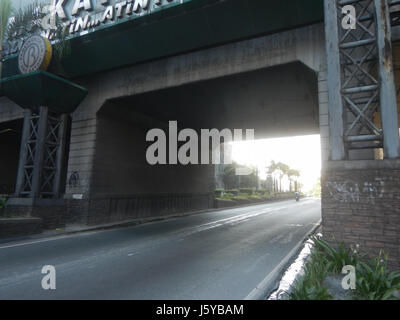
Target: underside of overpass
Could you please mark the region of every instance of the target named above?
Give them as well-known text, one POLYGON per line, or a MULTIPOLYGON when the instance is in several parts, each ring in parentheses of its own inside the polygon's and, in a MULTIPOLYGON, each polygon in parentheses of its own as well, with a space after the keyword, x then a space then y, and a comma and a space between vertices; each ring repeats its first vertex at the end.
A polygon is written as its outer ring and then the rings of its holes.
POLYGON ((319 114, 317 77, 316 73, 299 62, 214 79, 133 96, 109 100, 98 113, 135 120, 135 114, 141 114, 168 125, 168 121, 176 120, 181 128, 192 128, 196 130, 216 128, 220 130, 225 129, 254 129, 258 139, 319 133, 319 114))
POLYGON ((108 203, 102 212, 98 210, 89 215, 89 222, 110 221, 135 217, 169 214, 181 211, 207 209, 213 207, 214 175, 214 165, 150 165, 146 160, 146 150, 150 143, 146 141, 146 135, 149 130, 156 128, 163 129, 168 137, 168 121, 177 121, 179 130, 187 128, 193 129, 200 133, 200 129, 254 129, 256 139, 313 134, 319 134, 319 118, 317 76, 314 72, 300 62, 284 65, 151 92, 138 95, 109 100, 102 106, 97 115, 97 137, 90 197, 95 201, 108 203))

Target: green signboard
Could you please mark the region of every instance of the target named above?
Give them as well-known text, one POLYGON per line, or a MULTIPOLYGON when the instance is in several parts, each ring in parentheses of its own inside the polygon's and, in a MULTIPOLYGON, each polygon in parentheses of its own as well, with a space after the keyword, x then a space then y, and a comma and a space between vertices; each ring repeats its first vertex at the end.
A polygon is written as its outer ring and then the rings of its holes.
MULTIPOLYGON (((65 77, 72 78, 170 56, 231 42, 257 37, 281 31, 321 22, 323 21, 323 0, 160 0, 139 1, 117 0, 59 0, 55 3, 60 6, 55 8, 58 16, 65 14, 63 21, 71 32, 71 54, 57 63, 51 71, 65 77)), ((3 65, 3 77, 11 76, 18 73, 16 54, 11 54, 3 65)))
MULTIPOLYGON (((70 38, 85 35, 91 32, 117 24, 126 22, 143 17, 150 14, 188 2, 193 0, 94 0, 48 0, 41 3, 44 16, 40 21, 35 21, 34 24, 41 26, 43 36, 53 41, 57 39, 54 31, 60 23, 70 38)), ((10 35, 4 46, 3 57, 18 53, 24 40, 24 37, 10 35)), ((17 5, 18 9, 30 3, 37 3, 34 1, 29 1, 17 5)))

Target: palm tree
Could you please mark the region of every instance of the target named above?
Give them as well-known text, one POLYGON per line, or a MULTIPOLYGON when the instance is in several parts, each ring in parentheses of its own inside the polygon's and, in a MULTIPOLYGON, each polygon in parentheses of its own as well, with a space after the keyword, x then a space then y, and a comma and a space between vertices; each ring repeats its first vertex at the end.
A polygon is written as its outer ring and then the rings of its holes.
POLYGON ((282 192, 282 178, 287 174, 289 170, 289 166, 281 162, 279 162, 275 165, 277 165, 277 170, 279 173, 279 191, 282 192))
MULTIPOLYGON (((2 40, 6 34, 8 39, 23 39, 35 34, 40 34, 44 31, 42 23, 43 18, 46 16, 46 11, 48 7, 40 0, 34 0, 36 1, 24 5, 13 13, 13 19, 10 20, 8 24, 1 25, 2 31, 1 38, 2 40)), ((53 56, 59 60, 70 54, 70 44, 67 40, 68 34, 68 28, 65 27, 61 20, 57 18, 55 22, 55 27, 51 30, 52 35, 49 39, 58 40, 53 43, 53 56)), ((0 0, 0 5, 6 7, 5 3, 10 3, 7 22, 8 21, 11 13, 11 0, 0 0)))
MULTIPOLYGON (((11 0, 0 0, 0 54, 2 50, 2 43, 4 40, 6 33, 7 27, 12 10, 11 4, 11 0)), ((2 64, 0 60, 0 77, 1 79, 2 68, 2 64)))
POLYGON ((274 160, 272 160, 270 164, 267 168, 267 171, 270 176, 271 174, 272 182, 272 186, 273 190, 271 191, 276 192, 277 190, 276 183, 275 179, 273 175, 274 172, 278 170, 278 167, 274 160))
POLYGON ((7 34, 9 39, 23 38, 35 33, 41 32, 41 21, 45 15, 43 12, 43 4, 39 3, 39 0, 28 4, 24 4, 20 9, 14 11, 13 18, 10 22, 7 28, 7 34))
MULTIPOLYGON (((288 173, 287 173, 290 183, 290 192, 292 192, 292 186, 293 178, 297 178, 300 177, 300 171, 298 170, 293 169, 289 169, 288 173)), ((297 191, 297 185, 295 188, 295 191, 297 191)))

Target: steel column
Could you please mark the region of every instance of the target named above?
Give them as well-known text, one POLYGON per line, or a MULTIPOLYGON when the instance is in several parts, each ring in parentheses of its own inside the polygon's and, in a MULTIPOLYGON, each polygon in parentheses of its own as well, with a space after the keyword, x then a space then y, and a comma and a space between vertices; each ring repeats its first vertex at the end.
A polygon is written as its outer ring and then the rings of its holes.
POLYGON ((56 159, 56 170, 54 179, 53 190, 54 195, 57 199, 60 197, 62 169, 64 168, 64 159, 66 144, 66 140, 68 120, 68 114, 62 114, 60 118, 60 122, 58 132, 58 138, 59 142, 56 159))
POLYGON ((34 161, 33 166, 34 166, 33 171, 32 181, 31 196, 33 198, 40 198, 42 172, 44 159, 45 145, 46 139, 47 127, 48 107, 40 107, 37 137, 35 151, 34 161))
POLYGON ((375 0, 376 15, 377 23, 377 40, 379 61, 380 93, 380 101, 382 125, 384 136, 384 152, 385 158, 395 158, 399 157, 398 149, 399 143, 399 129, 396 92, 394 74, 392 54, 390 17, 388 4, 386 0, 375 0))
POLYGON ((19 162, 18 169, 16 186, 15 193, 16 197, 20 195, 23 189, 25 178, 25 168, 27 160, 28 152, 28 140, 31 133, 31 127, 30 123, 32 114, 32 112, 29 108, 24 111, 24 120, 23 124, 21 142, 19 158, 19 162))
POLYGON ((53 113, 46 107, 41 107, 37 110, 26 110, 25 115, 17 181, 15 195, 17 197, 44 198, 59 198, 61 189, 62 175, 64 164, 64 154, 65 150, 68 118, 67 114, 60 115, 53 113))
POLYGON ((329 0, 324 1, 326 45, 328 84, 328 105, 329 115, 330 137, 331 159, 334 160, 341 160, 345 159, 344 132, 343 105, 341 93, 341 71, 339 47, 339 36, 337 10, 335 1, 329 0))
POLYGON ((391 47, 391 20, 387 0, 325 0, 325 24, 327 59, 328 84, 331 154, 331 160, 343 160, 348 158, 348 150, 355 149, 369 149, 384 148, 385 158, 398 158, 399 134, 398 117, 391 47), (347 28, 342 22, 345 16, 341 10, 348 5, 353 6, 356 11, 356 28, 347 28), (378 112, 381 116, 381 124, 376 122, 378 112))

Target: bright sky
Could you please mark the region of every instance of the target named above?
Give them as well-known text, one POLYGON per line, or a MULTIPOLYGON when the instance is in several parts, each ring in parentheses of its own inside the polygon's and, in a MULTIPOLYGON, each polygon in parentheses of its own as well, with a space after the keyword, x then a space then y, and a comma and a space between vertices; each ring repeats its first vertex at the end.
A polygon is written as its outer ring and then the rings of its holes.
POLYGON ((244 165, 252 165, 258 167, 262 179, 266 178, 266 168, 273 159, 276 162, 282 162, 293 168, 301 171, 300 181, 304 186, 303 191, 307 191, 313 188, 317 180, 321 175, 321 158, 320 135, 311 135, 309 136, 304 136, 262 140, 256 140, 253 142, 237 142, 233 143, 233 160, 244 165))

